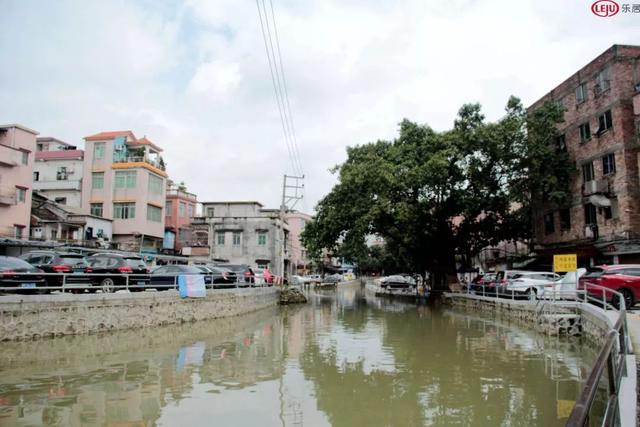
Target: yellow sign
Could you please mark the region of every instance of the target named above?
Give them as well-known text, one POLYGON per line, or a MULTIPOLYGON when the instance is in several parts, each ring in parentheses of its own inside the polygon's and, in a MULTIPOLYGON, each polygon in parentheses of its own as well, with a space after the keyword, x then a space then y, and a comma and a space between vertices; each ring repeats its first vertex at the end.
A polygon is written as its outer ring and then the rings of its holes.
POLYGON ((577 254, 564 254, 562 255, 554 255, 554 272, 558 273, 559 272, 573 272, 577 270, 577 254))

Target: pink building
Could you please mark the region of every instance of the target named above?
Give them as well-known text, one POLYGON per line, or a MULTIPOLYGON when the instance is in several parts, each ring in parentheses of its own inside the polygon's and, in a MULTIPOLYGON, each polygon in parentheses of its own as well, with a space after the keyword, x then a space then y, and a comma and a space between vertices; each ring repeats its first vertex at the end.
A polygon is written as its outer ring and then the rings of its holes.
POLYGON ((286 220, 289 225, 289 251, 292 268, 294 272, 302 273, 309 269, 310 261, 307 252, 301 243, 300 236, 307 222, 311 220, 311 216, 301 212, 294 211, 286 213, 286 220))
POLYGON ((161 149, 145 137, 137 139, 132 131, 119 131, 103 132, 85 137, 84 176, 82 182, 82 211, 88 214, 113 220, 113 240, 124 250, 144 250, 154 252, 161 250, 164 233, 164 216, 166 179, 165 164, 160 155, 161 149))
POLYGON ((173 186, 167 189, 165 209, 165 237, 164 248, 173 250, 179 254, 184 246, 189 246, 193 244, 192 233, 192 229, 190 223, 191 218, 196 217, 197 195, 188 192, 183 188, 173 186))
POLYGON ((36 150, 36 138, 38 132, 17 124, 0 126, 0 237, 23 238, 28 238, 30 230, 30 217, 32 194, 32 180, 34 164, 34 154, 36 150))

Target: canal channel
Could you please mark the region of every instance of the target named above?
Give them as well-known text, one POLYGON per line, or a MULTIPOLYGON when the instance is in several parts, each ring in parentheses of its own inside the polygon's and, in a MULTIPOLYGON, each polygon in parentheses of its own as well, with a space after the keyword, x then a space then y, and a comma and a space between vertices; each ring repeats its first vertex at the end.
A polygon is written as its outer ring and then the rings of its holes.
POLYGON ((522 324, 504 322, 487 315, 376 298, 359 285, 345 285, 335 290, 311 291, 310 303, 304 306, 268 308, 248 315, 196 323, 95 335, 0 343, 0 426, 70 425, 75 426, 190 426, 209 425, 232 426, 379 426, 470 425, 551 426, 564 424, 595 360, 594 348, 581 340, 543 336, 522 324))

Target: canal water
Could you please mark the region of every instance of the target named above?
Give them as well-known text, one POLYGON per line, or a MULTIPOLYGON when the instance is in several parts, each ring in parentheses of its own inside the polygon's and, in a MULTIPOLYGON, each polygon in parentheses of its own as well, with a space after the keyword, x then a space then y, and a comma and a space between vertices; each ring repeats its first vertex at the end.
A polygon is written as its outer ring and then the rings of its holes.
POLYGON ((30 342, 0 343, 0 426, 299 426, 390 426, 455 425, 490 426, 563 426, 595 358, 594 351, 581 341, 544 337, 517 323, 509 323, 476 313, 429 307, 377 299, 358 285, 345 285, 334 291, 317 291, 306 306, 267 309, 241 317, 160 328, 118 332, 101 336, 68 337, 30 342))

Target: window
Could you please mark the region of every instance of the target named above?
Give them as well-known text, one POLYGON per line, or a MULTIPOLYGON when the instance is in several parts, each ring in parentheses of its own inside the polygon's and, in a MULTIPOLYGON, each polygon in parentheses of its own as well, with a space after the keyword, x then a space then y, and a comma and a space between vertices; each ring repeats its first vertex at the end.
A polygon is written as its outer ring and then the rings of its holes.
POLYGON ((258 232, 257 237, 259 247, 260 246, 265 246, 267 243, 267 232, 261 231, 262 232, 258 232))
POLYGON ((605 219, 614 219, 618 218, 618 202, 617 198, 611 198, 610 200, 611 206, 609 206, 603 207, 603 211, 602 212, 605 219))
POLYGON ((190 218, 194 216, 194 205, 190 204, 188 206, 188 217, 190 217, 190 218))
POLYGON ((597 133, 599 135, 605 132, 613 127, 611 111, 609 110, 599 116, 599 127, 597 133))
POLYGON ((611 153, 606 155, 602 158, 603 171, 603 175, 607 176, 608 175, 615 174, 616 170, 615 163, 615 153, 611 153))
POLYGON ((17 201, 20 202, 25 202, 26 198, 26 189, 17 187, 16 190, 17 201))
POLYGON ((21 239, 23 238, 24 226, 16 225, 14 225, 14 237, 17 239, 21 239))
POLYGON ((113 215, 115 219, 131 219, 135 218, 135 203, 113 203, 114 211, 113 215))
POLYGON ((570 209, 566 208, 568 209, 562 209, 559 211, 560 223, 560 230, 563 231, 570 230, 571 226, 571 222, 570 209))
POLYGON ((576 89, 576 104, 580 104, 587 100, 588 95, 587 94, 587 88, 585 83, 581 83, 576 89))
POLYGON ((586 142, 591 138, 591 134, 589 122, 587 122, 580 125, 579 128, 581 143, 585 143, 586 142))
POLYGON ((115 171, 115 188, 136 188, 136 179, 137 171, 115 171))
POLYGON ((94 160, 99 160, 104 158, 104 154, 105 144, 104 142, 95 142, 94 145, 94 153, 93 151, 94 156, 94 160))
POLYGON ((235 246, 239 246, 241 243, 241 236, 242 236, 241 232, 235 231, 233 233, 233 245, 235 246))
MULTIPOLYGON (((566 143, 566 138, 564 134, 556 136, 556 145, 558 150, 563 152, 567 150, 566 143)), ((301 220, 302 226, 304 229, 305 221, 305 220, 301 220)))
POLYGON ((596 94, 598 94, 608 89, 609 88, 608 69, 609 68, 605 68, 596 75, 595 81, 595 85, 594 90, 596 94))
POLYGON ((66 205, 67 199, 66 197, 58 197, 54 199, 55 202, 62 205, 66 205))
POLYGON ((182 202, 180 202, 179 205, 179 217, 184 217, 185 215, 186 207, 186 203, 182 202))
POLYGON ((90 206, 90 214, 94 216, 101 217, 103 216, 103 204, 101 203, 91 203, 90 206))
POLYGON ((593 162, 588 162, 590 163, 583 164, 582 167, 583 176, 583 180, 585 183, 594 179, 594 171, 593 162))
POLYGON ((56 179, 59 180, 67 180, 68 178, 67 168, 65 167, 58 167, 56 175, 56 179))
POLYGON ((39 179, 40 173, 38 171, 34 171, 36 172, 33 172, 33 180, 35 181, 39 181, 39 179))
POLYGON ((29 157, 29 153, 25 151, 21 151, 21 161, 22 165, 27 165, 28 163, 29 157))
POLYGON ((554 222, 554 217, 553 212, 550 212, 544 215, 544 224, 545 234, 550 234, 554 233, 555 229, 554 222))
POLYGON ((207 217, 211 217, 210 218, 215 216, 215 208, 211 207, 208 207, 207 210, 207 217))
POLYGON ((225 233, 223 232, 217 232, 216 235, 216 241, 217 245, 225 245, 225 233))
POLYGON ((592 204, 586 204, 584 205, 585 225, 593 225, 597 224, 596 211, 595 206, 592 204))
POLYGON ((161 222, 162 218, 162 209, 159 207, 147 204, 147 220, 155 222, 161 222))
POLYGON ((93 172, 92 175, 92 189, 103 189, 104 185, 104 172, 93 172))
POLYGON ((57 230, 51 230, 50 233, 50 240, 56 240, 57 238, 57 230))
POLYGON ((172 201, 169 200, 165 202, 165 215, 171 217, 172 215, 172 201))
POLYGON ((162 195, 163 179, 160 177, 150 173, 149 175, 148 188, 149 193, 157 195, 162 195))

